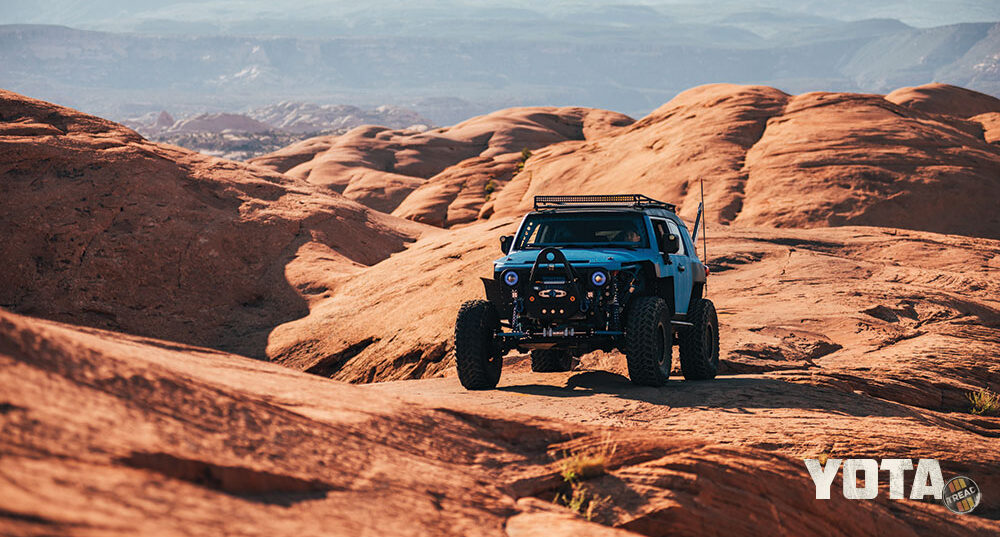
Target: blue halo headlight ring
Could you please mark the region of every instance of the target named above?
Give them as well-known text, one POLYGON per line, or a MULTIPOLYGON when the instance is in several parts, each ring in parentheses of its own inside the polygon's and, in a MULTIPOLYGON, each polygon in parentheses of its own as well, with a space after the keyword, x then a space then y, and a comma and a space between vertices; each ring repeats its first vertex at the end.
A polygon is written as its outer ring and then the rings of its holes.
POLYGON ((502 276, 503 281, 509 286, 513 287, 518 283, 519 279, 518 275, 515 271, 512 270, 505 272, 502 276))
POLYGON ((595 286, 600 287, 606 284, 608 280, 608 277, 606 273, 602 271, 595 271, 591 276, 591 281, 595 286))

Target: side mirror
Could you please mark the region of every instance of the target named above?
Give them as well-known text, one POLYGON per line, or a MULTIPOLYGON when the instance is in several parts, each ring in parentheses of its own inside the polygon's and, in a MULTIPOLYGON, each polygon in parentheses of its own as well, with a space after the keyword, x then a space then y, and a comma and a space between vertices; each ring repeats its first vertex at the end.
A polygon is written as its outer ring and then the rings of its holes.
POLYGON ((680 240, 678 236, 671 233, 662 238, 662 243, 660 246, 662 254, 674 254, 680 250, 680 240))
POLYGON ((514 237, 510 235, 500 236, 500 245, 501 251, 505 254, 509 253, 514 237))

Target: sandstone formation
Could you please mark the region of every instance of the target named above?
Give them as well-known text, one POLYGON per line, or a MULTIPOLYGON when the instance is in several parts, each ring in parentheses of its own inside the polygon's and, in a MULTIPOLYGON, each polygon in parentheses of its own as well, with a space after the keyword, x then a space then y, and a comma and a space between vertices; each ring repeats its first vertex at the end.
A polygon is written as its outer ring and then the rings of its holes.
MULTIPOLYGON (((465 408, 501 409, 550 418, 626 428, 655 428, 676 437, 707 435, 713 442, 752 446, 798 457, 828 452, 861 457, 940 457, 953 474, 973 474, 981 485, 1000 479, 994 447, 1000 426, 1000 418, 970 415, 969 393, 1000 388, 1000 299, 1000 241, 874 227, 849 227, 803 230, 709 229, 710 292, 720 311, 723 374, 713 382, 697 383, 675 380, 662 389, 637 388, 628 383, 623 355, 599 353, 584 356, 577 372, 551 375, 530 373, 527 355, 509 354, 498 391, 480 395, 464 391, 454 377, 452 331, 456 310, 461 301, 483 296, 479 276, 489 276, 490 261, 500 256, 496 238, 513 230, 513 222, 503 219, 428 235, 386 261, 362 271, 330 298, 317 302, 308 316, 275 329, 268 353, 285 364, 320 375, 356 382, 425 378, 370 385, 373 391, 426 398, 427 403, 465 408)), ((995 518, 1000 505, 989 500, 979 514, 995 518)))
POLYGON ((376 126, 358 127, 341 136, 327 136, 310 139, 271 154, 256 158, 249 162, 325 187, 381 211, 438 226, 448 226, 475 220, 491 192, 501 187, 518 168, 524 150, 532 151, 556 142, 597 138, 632 122, 630 118, 613 112, 581 108, 534 107, 503 110, 468 120, 454 126, 423 132, 398 131, 376 126))
MULTIPOLYGON (((977 516, 955 517, 938 504, 907 501, 851 501, 838 494, 839 477, 829 501, 814 500, 814 487, 797 454, 895 453, 941 455, 945 473, 976 471, 993 484, 998 461, 990 440, 933 416, 874 399, 821 387, 782 391, 783 380, 771 378, 730 378, 727 390, 710 389, 706 382, 639 391, 625 389, 616 405, 644 411, 646 417, 669 415, 707 431, 707 437, 679 428, 664 436, 661 423, 612 427, 603 416, 595 424, 532 417, 527 413, 578 412, 588 388, 613 392, 624 388, 590 378, 556 397, 522 377, 503 391, 455 397, 455 380, 443 391, 439 381, 422 381, 411 389, 390 384, 376 389, 346 385, 261 362, 209 350, 92 329, 81 329, 0 312, 0 380, 6 388, 0 406, 0 449, 4 462, 0 478, 0 526, 7 535, 235 534, 246 535, 432 535, 525 537, 535 535, 625 536, 794 534, 799 535, 992 535, 1000 528, 997 522, 977 516), (601 498, 588 520, 550 501, 566 486, 559 471, 574 454, 604 453, 583 484, 591 498, 601 498), (834 416, 828 428, 799 428, 788 416, 808 421, 834 416), (862 440, 853 447, 823 445, 849 434, 862 440), (907 451, 929 429, 948 433, 907 451), (772 445, 761 440, 780 430, 789 433, 772 445), (746 428, 768 431, 748 440, 746 428), (430 396, 420 388, 437 389, 442 395, 430 396), (874 438, 895 443, 873 446, 874 438)), ((590 401, 616 402, 599 394, 590 401)))
POLYGON ((703 181, 710 222, 747 226, 816 227, 835 225, 872 225, 1000 238, 1000 214, 994 209, 1000 193, 1000 147, 986 142, 981 124, 927 113, 896 104, 875 95, 816 93, 790 96, 771 88, 717 84, 688 90, 635 124, 593 141, 556 144, 539 151, 497 196, 489 209, 497 216, 519 215, 530 208, 533 196, 545 194, 637 192, 680 203, 683 216, 693 219, 700 197, 699 181, 703 181))
POLYGON ((995 144, 1000 143, 1000 112, 989 112, 981 114, 972 117, 971 120, 976 122, 983 126, 984 138, 987 142, 995 144))
POLYGON ((1000 235, 995 202, 1000 179, 995 110, 925 111, 938 92, 913 107, 873 95, 819 93, 791 96, 771 88, 718 85, 692 89, 631 126, 625 117, 586 109, 516 109, 423 135, 371 127, 294 146, 259 161, 288 175, 149 142, 122 126, 8 92, 0 92, 0 331, 0 534, 119 535, 125 534, 621 536, 628 535, 996 535, 1000 530, 1000 416, 970 414, 969 392, 1000 389, 1000 235), (510 234, 534 193, 634 191, 681 202, 684 216, 694 216, 697 177, 704 177, 709 208, 709 295, 719 307, 722 374, 711 382, 672 380, 662 389, 632 386, 620 353, 591 353, 571 373, 533 374, 523 354, 509 355, 498 390, 466 393, 454 378, 452 330, 460 302, 481 296, 502 234, 510 234), (885 486, 875 502, 846 500, 838 476, 830 501, 817 501, 803 457, 937 458, 946 476, 969 475, 982 487, 983 502, 972 516, 955 516, 935 501, 888 500, 885 486), (581 453, 604 459, 584 479, 591 520, 553 500, 572 491, 559 471, 581 453), (380 212, 339 195, 367 191, 386 211, 450 227, 443 230, 380 212), (486 176, 502 172, 513 178, 486 203, 486 176), (538 144, 516 176, 523 148, 538 144))
MULTIPOLYGON (((807 230, 709 230, 710 292, 719 307, 723 364, 731 374, 776 371, 811 383, 823 371, 822 382, 935 410, 958 411, 967 408, 966 392, 1000 383, 1000 343, 994 334, 1000 325, 1000 285, 994 275, 1000 268, 1000 241, 891 229, 848 227, 807 230)), ((278 327, 272 334, 267 355, 287 365, 342 380, 365 382, 454 374, 452 331, 460 302, 484 296, 479 277, 491 277, 491 261, 501 256, 497 238, 514 230, 514 221, 504 220, 430 234, 389 259, 362 271, 328 297, 315 302, 309 316, 278 327)), ((585 359, 583 364, 624 373, 624 357, 597 353, 585 359)), ((515 369, 526 367, 515 354, 509 358, 515 369)))
POLYGON ((272 327, 307 314, 309 300, 329 292, 343 276, 388 257, 422 232, 421 225, 378 213, 342 197, 276 173, 149 142, 120 125, 9 92, 0 92, 0 226, 5 240, 1 241, 0 306, 32 315, 229 350, 261 358, 272 327))
POLYGON ((901 89, 886 96, 823 92, 792 96, 770 87, 715 84, 687 90, 635 124, 608 112, 582 109, 510 109, 469 120, 453 127, 415 134, 374 127, 358 128, 343 136, 314 138, 252 161, 329 188, 381 211, 445 228, 483 218, 514 216, 529 210, 535 194, 638 192, 679 203, 684 217, 694 218, 703 188, 710 222, 745 226, 814 227, 837 225, 872 225, 1000 238, 1000 219, 993 203, 1000 195, 1000 148, 995 143, 1000 100, 963 88, 938 84, 901 89), (528 148, 534 153, 525 161, 519 150, 528 148))
POLYGON ((900 88, 886 95, 886 100, 912 109, 934 114, 947 115, 966 118, 989 112, 1000 112, 1000 100, 995 97, 953 85, 937 83, 933 83, 920 86, 900 88))

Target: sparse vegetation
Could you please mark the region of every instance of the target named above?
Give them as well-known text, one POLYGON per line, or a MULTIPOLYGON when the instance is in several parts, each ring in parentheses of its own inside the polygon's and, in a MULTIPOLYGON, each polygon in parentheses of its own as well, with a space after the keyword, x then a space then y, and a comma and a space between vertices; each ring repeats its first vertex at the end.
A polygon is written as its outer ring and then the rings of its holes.
POLYGON ((601 497, 589 489, 584 483, 569 483, 571 490, 568 494, 558 494, 553 502, 562 505, 583 516, 588 520, 593 520, 597 511, 603 506, 609 502, 610 496, 601 497))
POLYGON ((605 473, 608 460, 617 450, 617 445, 612 443, 607 437, 598 447, 568 452, 559 462, 560 473, 565 482, 573 482, 598 476, 605 473))
POLYGON ((993 392, 986 388, 982 388, 977 391, 968 393, 967 397, 972 405, 971 413, 978 415, 996 415, 1000 414, 1000 394, 993 392))
POLYGON ((532 156, 532 152, 528 148, 523 148, 521 152, 521 158, 517 164, 515 171, 513 175, 515 176, 521 172, 524 168, 526 161, 532 156))
POLYGON ((499 188, 499 184, 495 180, 494 178, 490 178, 486 183, 484 187, 485 196, 484 196, 487 201, 490 199, 492 194, 499 188))
POLYGON ((603 475, 607 470, 607 464, 617 449, 617 445, 607 435, 599 445, 582 449, 567 452, 563 452, 563 456, 558 462, 559 471, 565 485, 553 500, 556 504, 564 506, 583 516, 588 520, 593 520, 596 513, 600 508, 609 502, 610 497, 602 497, 585 484, 583 480, 603 475))

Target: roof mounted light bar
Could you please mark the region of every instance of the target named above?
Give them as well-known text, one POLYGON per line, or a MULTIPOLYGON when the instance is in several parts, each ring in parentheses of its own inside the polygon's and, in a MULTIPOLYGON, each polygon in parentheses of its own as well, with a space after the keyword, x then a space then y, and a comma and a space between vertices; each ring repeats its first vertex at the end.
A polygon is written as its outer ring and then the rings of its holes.
POLYGON ((643 195, 635 194, 617 194, 613 195, 577 195, 555 196, 534 196, 534 211, 564 208, 596 208, 619 207, 654 208, 662 208, 676 213, 676 205, 656 200, 643 195))

